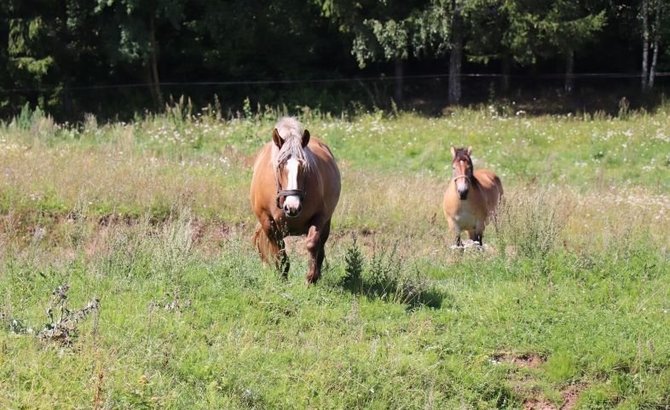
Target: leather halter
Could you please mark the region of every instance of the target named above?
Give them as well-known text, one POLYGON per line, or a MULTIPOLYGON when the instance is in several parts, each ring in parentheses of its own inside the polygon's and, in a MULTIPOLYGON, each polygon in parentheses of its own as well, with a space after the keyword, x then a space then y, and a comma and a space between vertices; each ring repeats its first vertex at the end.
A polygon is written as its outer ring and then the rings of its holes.
MULTIPOLYGON (((280 200, 289 196, 298 196, 302 202, 306 194, 303 189, 289 189, 285 190, 281 188, 279 168, 276 171, 276 204, 277 208, 281 209, 280 200)), ((303 181, 305 177, 303 174, 303 181)), ((304 186, 304 180, 303 183, 304 186)))

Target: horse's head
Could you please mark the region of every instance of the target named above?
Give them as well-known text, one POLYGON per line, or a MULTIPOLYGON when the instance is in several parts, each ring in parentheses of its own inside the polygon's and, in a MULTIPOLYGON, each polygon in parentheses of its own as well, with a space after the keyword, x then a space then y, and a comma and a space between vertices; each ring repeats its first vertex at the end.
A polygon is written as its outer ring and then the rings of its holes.
POLYGON ((456 148, 452 146, 451 151, 453 157, 452 162, 452 177, 461 200, 467 199, 467 197, 473 177, 473 165, 471 157, 472 147, 464 148, 456 148))
POLYGON ((305 130, 300 134, 295 135, 295 133, 282 137, 279 130, 276 127, 273 132, 273 142, 278 150, 275 163, 276 165, 276 186, 277 190, 276 199, 276 206, 282 210, 287 217, 293 218, 298 216, 302 210, 302 202, 305 196, 305 182, 307 172, 310 166, 310 162, 307 154, 304 149, 309 142, 310 136, 309 132, 305 130))

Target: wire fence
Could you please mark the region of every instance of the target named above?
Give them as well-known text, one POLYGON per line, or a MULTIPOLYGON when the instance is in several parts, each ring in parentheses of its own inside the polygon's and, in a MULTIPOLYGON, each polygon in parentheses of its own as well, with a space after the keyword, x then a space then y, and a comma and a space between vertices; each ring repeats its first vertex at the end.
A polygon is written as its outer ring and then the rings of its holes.
MULTIPOLYGON (((401 79, 406 81, 419 80, 431 80, 448 78, 450 74, 424 74, 420 75, 406 75, 401 77, 392 75, 370 76, 347 78, 284 79, 235 80, 221 81, 172 81, 160 82, 160 88, 179 87, 242 86, 255 85, 298 85, 365 82, 394 81, 401 79)), ((499 79, 507 77, 513 80, 565 80, 566 74, 541 74, 532 76, 526 75, 505 75, 497 73, 464 73, 457 76, 463 79, 499 79)), ((77 91, 115 89, 147 88, 148 83, 97 84, 76 86, 66 86, 64 90, 77 91)), ((585 79, 641 79, 643 74, 637 73, 575 73, 571 77, 576 80, 585 79)), ((45 92, 55 91, 56 89, 63 90, 61 86, 45 86, 41 87, 0 88, 0 92, 5 94, 14 93, 45 92)), ((660 78, 670 77, 670 72, 659 72, 654 75, 660 78)))
MULTIPOLYGON (((163 81, 157 86, 165 102, 185 95, 195 109, 217 104, 223 115, 234 115, 241 107, 244 100, 248 98, 254 106, 286 106, 290 111, 300 107, 310 107, 332 112, 339 112, 373 107, 386 108, 393 106, 435 113, 447 105, 449 73, 407 75, 400 77, 390 75, 337 78, 275 79, 209 81, 163 81), (398 102, 398 84, 399 80, 402 97, 398 102)), ((617 111, 620 98, 625 97, 632 103, 632 108, 657 104, 670 89, 670 72, 658 72, 653 93, 642 93, 640 89, 641 77, 640 73, 576 73, 572 76, 573 84, 570 94, 564 90, 565 74, 512 75, 506 76, 496 73, 463 73, 461 79, 463 104, 477 104, 501 101, 513 101, 521 105, 537 104, 539 110, 550 111, 593 110, 617 111)), ((5 103, 0 115, 6 119, 17 113, 25 103, 36 105, 48 95, 49 103, 48 110, 58 117, 71 119, 90 113, 103 117, 128 118, 139 112, 149 112, 164 109, 157 102, 154 85, 143 83, 124 83, 120 84, 97 84, 32 87, 0 88, 0 99, 5 103)))

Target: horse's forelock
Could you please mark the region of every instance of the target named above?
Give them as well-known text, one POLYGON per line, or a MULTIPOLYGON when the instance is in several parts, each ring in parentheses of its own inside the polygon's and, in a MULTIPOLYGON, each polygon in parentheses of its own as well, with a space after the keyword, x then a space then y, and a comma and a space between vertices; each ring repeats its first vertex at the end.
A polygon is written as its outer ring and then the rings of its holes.
POLYGON ((296 119, 292 117, 284 117, 278 121, 275 127, 283 141, 281 148, 276 150, 274 161, 276 167, 283 163, 291 157, 295 158, 304 162, 307 168, 311 168, 313 161, 310 151, 302 146, 302 141, 304 129, 301 123, 296 119))
POLYGON ((289 140, 287 139, 297 138, 301 139, 304 132, 304 127, 296 118, 292 117, 284 117, 277 121, 275 126, 281 138, 285 141, 289 140))
POLYGON ((453 158, 452 163, 454 163, 458 161, 465 161, 472 166, 472 161, 471 157, 468 153, 468 150, 465 148, 456 148, 455 151, 454 160, 453 158))

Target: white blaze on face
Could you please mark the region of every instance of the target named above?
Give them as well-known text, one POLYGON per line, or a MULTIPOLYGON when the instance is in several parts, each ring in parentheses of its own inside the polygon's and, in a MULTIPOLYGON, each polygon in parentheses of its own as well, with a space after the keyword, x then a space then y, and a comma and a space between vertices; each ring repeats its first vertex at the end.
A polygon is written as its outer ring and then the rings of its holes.
MULTIPOLYGON (((298 159, 290 158, 287 162, 285 167, 287 171, 287 190, 295 190, 299 189, 297 181, 298 179, 299 163, 298 159)), ((284 207, 294 210, 300 208, 300 197, 295 195, 285 197, 284 207)))
MULTIPOLYGON (((464 176, 465 172, 464 171, 461 175, 456 177, 455 181, 457 190, 460 192, 466 191, 468 188, 468 183, 469 183, 468 179, 464 176)), ((462 170, 466 169, 467 165, 462 159, 457 166, 461 170, 462 170)))

